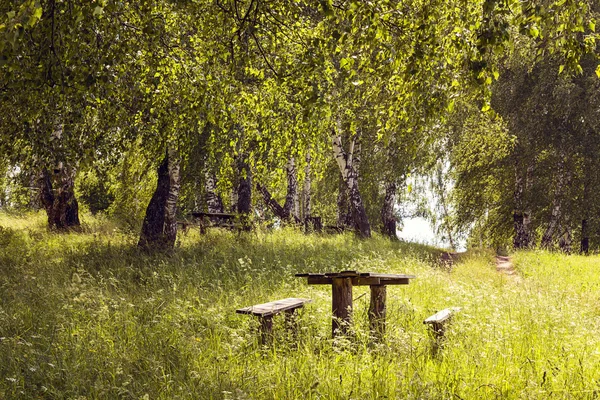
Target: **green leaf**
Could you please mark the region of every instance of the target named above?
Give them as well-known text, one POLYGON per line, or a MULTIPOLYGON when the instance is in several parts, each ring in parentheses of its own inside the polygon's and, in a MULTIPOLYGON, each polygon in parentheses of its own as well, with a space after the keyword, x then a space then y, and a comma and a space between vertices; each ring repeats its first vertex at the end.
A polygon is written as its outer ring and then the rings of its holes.
POLYGON ((42 11, 42 7, 36 7, 34 11, 31 15, 28 21, 28 25, 31 27, 33 27, 40 19, 42 15, 43 9, 42 11))
POLYGON ((596 25, 594 20, 590 21, 588 25, 590 30, 593 32, 597 31, 595 29, 595 27, 596 25))
POLYGON ((560 65, 559 68, 559 74, 560 74, 564 71, 565 65, 560 65))
POLYGON ((491 108, 489 103, 485 103, 481 110, 482 112, 486 112, 490 110, 491 108))
POLYGON ((598 76, 599 79, 600 77, 600 65, 598 65, 598 68, 597 66, 595 73, 596 71, 596 75, 598 76))
POLYGON ((94 7, 93 16, 101 16, 103 13, 103 7, 99 6, 94 7))
POLYGON ((453 99, 449 101, 447 108, 448 111, 451 112, 454 110, 455 102, 453 99))
POLYGON ((533 38, 537 38, 539 35, 539 31, 537 27, 533 26, 529 29, 529 33, 533 38))
POLYGON ((340 68, 348 70, 351 68, 353 61, 351 58, 344 58, 340 60, 340 68))

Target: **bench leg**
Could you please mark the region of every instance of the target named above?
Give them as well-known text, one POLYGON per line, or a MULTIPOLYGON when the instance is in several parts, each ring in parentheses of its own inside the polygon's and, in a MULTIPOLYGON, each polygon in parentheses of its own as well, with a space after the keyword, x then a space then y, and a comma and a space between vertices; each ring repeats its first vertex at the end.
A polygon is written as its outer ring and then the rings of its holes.
POLYGON ((431 351, 433 356, 437 355, 444 339, 445 328, 444 323, 440 322, 435 322, 430 324, 430 330, 432 342, 432 346, 431 351))
POLYGON ((292 309, 290 310, 286 310, 285 313, 285 327, 295 334, 297 326, 296 317, 296 312, 295 314, 296 309, 292 309))
POLYGON ((371 294, 369 312, 370 329, 377 338, 382 338, 385 333, 386 315, 386 285, 370 285, 371 294))
POLYGON ((273 316, 266 316, 262 317, 259 317, 260 321, 260 325, 261 343, 262 344, 264 345, 270 343, 272 339, 273 316))
POLYGON ((334 337, 339 334, 346 334, 349 326, 352 310, 352 283, 351 278, 341 277, 343 278, 333 278, 332 287, 332 310, 333 314, 332 329, 332 336, 334 337))

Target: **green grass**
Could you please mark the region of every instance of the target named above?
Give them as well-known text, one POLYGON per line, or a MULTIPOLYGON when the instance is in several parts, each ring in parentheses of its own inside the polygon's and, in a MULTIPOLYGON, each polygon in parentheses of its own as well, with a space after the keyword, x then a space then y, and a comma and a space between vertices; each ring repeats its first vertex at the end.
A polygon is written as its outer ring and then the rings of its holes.
POLYGON ((600 390, 600 279, 598 257, 566 256, 541 252, 519 253, 513 256, 522 279, 518 281, 495 272, 491 253, 476 252, 449 271, 436 265, 439 251, 425 246, 391 243, 381 237, 361 242, 350 235, 310 236, 291 230, 241 235, 215 230, 202 237, 194 231, 180 237, 175 251, 168 255, 144 255, 135 248, 137 236, 119 231, 108 221, 85 218, 88 223, 82 234, 52 234, 45 231, 43 215, 20 217, 0 214, 0 345, 0 399, 116 399, 373 399, 377 398, 458 399, 596 398, 600 390), (309 286, 293 274, 341 269, 415 274, 419 277, 406 286, 388 287, 388 326, 384 343, 372 342, 367 327, 368 288, 355 288, 354 332, 350 339, 331 340, 330 289, 324 286, 309 286), (254 318, 234 313, 236 308, 290 296, 314 299, 300 314, 300 329, 295 340, 284 331, 282 318, 276 318, 274 344, 260 347, 254 318), (463 307, 449 328, 440 354, 431 355, 431 342, 422 319, 448 306, 463 307))

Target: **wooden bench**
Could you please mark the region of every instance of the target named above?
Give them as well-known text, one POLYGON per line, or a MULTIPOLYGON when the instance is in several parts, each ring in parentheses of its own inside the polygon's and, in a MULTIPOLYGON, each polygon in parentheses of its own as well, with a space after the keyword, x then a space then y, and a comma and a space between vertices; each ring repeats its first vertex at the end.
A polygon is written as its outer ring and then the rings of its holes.
POLYGON ((261 337, 261 343, 265 344, 269 342, 272 336, 272 320, 273 316, 282 312, 286 312, 286 325, 291 327, 295 310, 303 307, 305 303, 310 303, 312 299, 292 298, 287 298, 267 303, 247 307, 236 310, 236 313, 252 315, 259 317, 261 337))
POLYGON ((442 340, 443 340, 446 326, 451 320, 453 316, 456 312, 460 311, 460 307, 451 307, 440 311, 424 320, 423 323, 429 325, 434 340, 433 347, 433 351, 435 354, 438 350, 442 340))
POLYGON ((239 226, 235 223, 238 216, 237 214, 227 213, 213 213, 193 211, 189 215, 200 223, 199 224, 201 234, 205 234, 208 227, 220 227, 229 229, 233 230, 239 226))
POLYGON ((200 227, 200 225, 196 223, 188 221, 178 221, 176 222, 179 227, 180 225, 183 232, 183 233, 187 233, 189 227, 200 227))

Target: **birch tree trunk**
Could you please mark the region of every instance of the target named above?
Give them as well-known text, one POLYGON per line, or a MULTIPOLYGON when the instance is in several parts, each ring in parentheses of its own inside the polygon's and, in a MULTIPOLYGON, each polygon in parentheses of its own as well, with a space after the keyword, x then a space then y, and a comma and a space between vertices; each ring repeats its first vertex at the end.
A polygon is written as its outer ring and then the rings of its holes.
POLYGON ((158 169, 158 178, 157 187, 147 208, 138 245, 140 247, 149 250, 165 250, 172 249, 175 243, 177 231, 177 223, 176 219, 177 205, 180 187, 180 165, 179 160, 175 151, 169 148, 166 152, 165 156, 158 169))
POLYGON ((351 208, 353 224, 358 235, 362 238, 367 238, 371 237, 371 233, 370 226, 358 186, 358 177, 357 172, 353 163, 354 152, 356 143, 356 137, 351 143, 348 153, 343 149, 341 135, 337 134, 334 129, 332 137, 332 144, 334 155, 340 169, 343 181, 348 191, 348 196, 351 208))
POLYGON ((287 220, 291 220, 293 218, 294 221, 299 221, 299 202, 298 193, 297 170, 295 162, 295 158, 291 156, 288 162, 286 167, 287 177, 287 190, 286 199, 283 207, 285 215, 287 215, 287 220))
POLYGON ((205 187, 206 197, 207 211, 210 213, 223 213, 224 211, 223 203, 221 197, 217 194, 216 189, 216 178, 214 174, 207 169, 205 173, 205 187))
POLYGON ((396 218, 394 212, 394 207, 396 203, 397 199, 397 184, 394 182, 390 182, 386 184, 386 192, 381 213, 382 221, 382 233, 390 238, 394 240, 398 240, 397 233, 397 223, 396 218))
POLYGON ((572 250, 572 237, 571 230, 569 226, 567 226, 564 230, 560 238, 559 239, 559 248, 564 252, 567 254, 570 254, 572 250))

